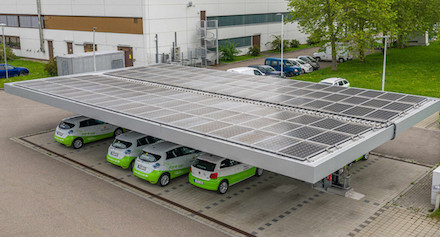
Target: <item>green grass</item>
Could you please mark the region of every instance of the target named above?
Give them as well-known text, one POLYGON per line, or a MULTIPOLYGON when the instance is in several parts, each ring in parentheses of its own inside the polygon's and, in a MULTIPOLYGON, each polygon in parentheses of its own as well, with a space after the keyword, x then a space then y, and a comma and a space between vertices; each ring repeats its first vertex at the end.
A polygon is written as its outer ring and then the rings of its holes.
POLYGON ((440 209, 438 209, 434 211, 430 214, 430 217, 435 219, 440 220, 440 209))
POLYGON ((50 76, 45 70, 44 72, 44 67, 46 63, 39 62, 22 59, 18 59, 14 60, 8 61, 8 64, 18 67, 24 67, 28 69, 29 70, 29 74, 25 76, 11 77, 7 80, 4 78, 0 78, 0 88, 4 88, 4 83, 6 83, 18 81, 29 80, 39 78, 50 77, 50 76))
MULTIPOLYGON (((288 48, 283 51, 284 53, 289 52, 290 52, 298 50, 312 47, 316 47, 316 45, 311 45, 306 44, 302 45, 298 45, 300 46, 296 48, 288 48)), ((267 52, 274 53, 280 53, 280 51, 270 50, 267 52)))
POLYGON ((264 57, 267 55, 262 55, 262 54, 257 56, 253 56, 249 55, 245 54, 247 55, 235 56, 234 55, 234 60, 232 61, 226 61, 220 60, 221 63, 231 63, 239 61, 242 61, 255 58, 264 57))
MULTIPOLYGON (((385 90, 389 91, 427 96, 436 97, 440 97, 440 42, 434 42, 429 46, 410 47, 402 49, 388 49, 387 56, 385 90)), ((294 79, 317 82, 328 77, 341 77, 347 79, 353 87, 381 90, 382 82, 383 56, 380 52, 368 56, 365 63, 355 60, 339 64, 337 71, 333 71, 329 68, 323 69, 296 77, 294 79)))

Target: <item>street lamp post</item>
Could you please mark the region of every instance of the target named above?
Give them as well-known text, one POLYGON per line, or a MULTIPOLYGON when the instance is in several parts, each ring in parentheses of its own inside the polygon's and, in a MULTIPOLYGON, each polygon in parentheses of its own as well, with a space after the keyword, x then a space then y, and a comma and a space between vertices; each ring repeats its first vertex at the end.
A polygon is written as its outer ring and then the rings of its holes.
POLYGON ((7 62, 6 45, 5 39, 4 28, 7 25, 3 23, 0 24, 0 25, 2 28, 2 38, 4 54, 4 59, 5 63, 4 67, 5 65, 6 80, 8 80, 8 73, 7 62))
POLYGON ((383 68, 382 83, 382 91, 384 91, 385 83, 385 76, 386 62, 387 46, 387 42, 388 36, 383 36, 383 37, 385 40, 384 56, 383 68))
POLYGON ((93 60, 94 72, 96 72, 96 62, 95 47, 95 32, 97 28, 98 27, 93 27, 93 60))
POLYGON ((281 67, 280 65, 281 71, 281 76, 283 76, 284 61, 283 58, 283 45, 284 37, 283 33, 284 34, 283 30, 284 20, 284 15, 280 13, 276 14, 279 15, 281 15, 281 61, 280 63, 281 67))

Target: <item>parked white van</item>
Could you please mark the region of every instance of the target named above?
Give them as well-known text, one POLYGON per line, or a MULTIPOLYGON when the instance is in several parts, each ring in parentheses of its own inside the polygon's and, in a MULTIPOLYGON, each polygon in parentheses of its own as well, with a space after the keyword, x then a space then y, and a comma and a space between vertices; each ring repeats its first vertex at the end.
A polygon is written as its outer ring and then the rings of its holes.
MULTIPOLYGON (((317 61, 331 61, 332 59, 332 50, 331 46, 332 45, 326 44, 317 51, 319 52, 314 53, 313 56, 317 61)), ((336 44, 336 49, 337 53, 336 58, 338 62, 342 62, 353 59, 352 55, 350 55, 349 50, 347 45, 339 43, 336 44)))
POLYGON ((264 76, 265 74, 263 72, 256 68, 244 67, 238 67, 236 68, 232 68, 227 70, 227 72, 231 72, 236 73, 248 75, 259 75, 264 76))

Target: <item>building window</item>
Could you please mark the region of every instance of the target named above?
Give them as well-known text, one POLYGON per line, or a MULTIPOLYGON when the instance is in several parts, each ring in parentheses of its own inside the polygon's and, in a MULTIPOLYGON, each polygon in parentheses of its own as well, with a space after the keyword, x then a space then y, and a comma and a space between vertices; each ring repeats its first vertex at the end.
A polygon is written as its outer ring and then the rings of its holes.
POLYGON ((221 27, 232 26, 241 25, 260 24, 264 23, 281 22, 281 16, 276 13, 269 13, 265 14, 254 14, 242 15, 220 16, 208 17, 207 20, 218 20, 218 26, 221 27))
POLYGON ((18 16, 14 15, 1 15, 0 18, 0 23, 6 24, 9 27, 18 27, 19 25, 19 21, 18 16))
POLYGON ((73 54, 73 46, 72 42, 67 42, 67 50, 68 54, 73 54))
POLYGON ((19 16, 20 27, 31 28, 38 28, 38 17, 36 16, 19 16))
MULTIPOLYGON (((84 52, 92 52, 93 50, 93 44, 87 43, 88 44, 84 44, 84 52)), ((95 44, 95 51, 98 51, 97 44, 95 44)))
POLYGON ((247 36, 245 37, 231 38, 227 39, 223 39, 218 41, 219 45, 219 47, 223 45, 228 41, 236 45, 234 46, 237 47, 247 47, 251 46, 252 41, 252 37, 251 36, 247 36))
MULTIPOLYGON (((20 37, 12 36, 5 36, 6 46, 14 49, 20 49, 20 37)), ((3 39, 4 38, 0 37, 0 43, 3 43, 3 39)))

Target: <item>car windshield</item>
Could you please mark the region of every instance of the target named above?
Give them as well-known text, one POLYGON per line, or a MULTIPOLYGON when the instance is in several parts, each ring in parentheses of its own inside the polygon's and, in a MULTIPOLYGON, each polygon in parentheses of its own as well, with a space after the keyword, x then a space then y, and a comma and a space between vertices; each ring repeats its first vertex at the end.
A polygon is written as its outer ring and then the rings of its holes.
POLYGON ((292 62, 288 61, 284 61, 284 64, 287 66, 294 66, 294 64, 292 62))
POLYGON ((310 61, 315 62, 317 61, 312 57, 309 56, 307 57, 310 61))
POLYGON ((210 172, 214 171, 216 164, 203 160, 197 159, 195 159, 192 165, 197 168, 207 171, 211 171, 210 172))
POLYGON ((125 141, 117 139, 116 138, 112 144, 113 147, 120 149, 126 149, 130 147, 131 147, 132 143, 125 141))
POLYGON ((59 128, 64 129, 70 129, 74 127, 75 125, 71 123, 66 122, 62 122, 59 124, 59 128))
POLYGON ((265 70, 265 72, 272 72, 276 70, 272 67, 263 67, 263 70, 265 70))
POLYGON ((305 62, 301 60, 296 60, 297 62, 301 64, 305 64, 305 62))
POLYGON ((143 152, 139 157, 141 160, 149 162, 155 162, 160 160, 161 156, 159 155, 154 154, 145 152, 143 152))

